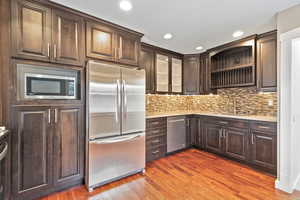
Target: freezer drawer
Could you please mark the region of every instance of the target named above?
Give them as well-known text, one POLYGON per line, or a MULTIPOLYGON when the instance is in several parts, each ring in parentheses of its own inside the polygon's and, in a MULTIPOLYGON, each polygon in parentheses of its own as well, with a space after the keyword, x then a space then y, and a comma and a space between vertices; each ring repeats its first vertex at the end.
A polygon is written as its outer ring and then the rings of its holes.
POLYGON ((176 117, 168 117, 167 120, 167 151, 168 153, 176 151, 182 149, 186 147, 186 120, 184 116, 180 116, 176 117))
POLYGON ((113 181, 144 170, 145 166, 145 132, 137 134, 133 134, 105 139, 101 139, 89 142, 89 166, 88 170, 89 176, 87 186, 89 190, 95 187, 100 186, 113 181))

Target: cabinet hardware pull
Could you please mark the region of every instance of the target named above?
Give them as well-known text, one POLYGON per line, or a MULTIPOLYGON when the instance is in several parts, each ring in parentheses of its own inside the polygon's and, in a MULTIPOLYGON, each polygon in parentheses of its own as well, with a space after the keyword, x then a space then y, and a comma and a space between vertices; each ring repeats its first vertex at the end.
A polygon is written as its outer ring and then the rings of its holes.
POLYGON ((254 143, 254 135, 252 133, 251 138, 252 146, 254 143))
POLYGON ((51 124, 51 111, 52 110, 48 109, 48 124, 51 124))
POLYGON ((270 129, 270 127, 264 126, 258 126, 258 128, 266 129, 270 129))
POLYGON ((224 128, 223 131, 223 137, 226 138, 226 132, 224 128))
POLYGON ((221 121, 218 123, 224 124, 228 124, 228 122, 222 121, 221 121))
POLYGON ((56 108, 55 110, 55 123, 57 123, 58 119, 58 112, 56 108))
POLYGON ((54 45, 54 59, 58 58, 57 57, 57 48, 55 43, 54 45))
POLYGON ((50 56, 50 43, 48 43, 47 46, 47 54, 49 58, 50 56))
POLYGON ((151 132, 154 134, 160 133, 159 132, 159 130, 156 130, 151 132))
POLYGON ((153 144, 159 143, 160 141, 158 138, 157 140, 153 140, 152 143, 153 144))
POLYGON ((153 154, 157 154, 161 151, 158 150, 153 152, 151 153, 153 154))
POLYGON ((160 123, 158 122, 152 122, 153 125, 158 125, 160 123))
POLYGON ((220 129, 219 132, 219 138, 222 138, 223 136, 222 129, 220 129))

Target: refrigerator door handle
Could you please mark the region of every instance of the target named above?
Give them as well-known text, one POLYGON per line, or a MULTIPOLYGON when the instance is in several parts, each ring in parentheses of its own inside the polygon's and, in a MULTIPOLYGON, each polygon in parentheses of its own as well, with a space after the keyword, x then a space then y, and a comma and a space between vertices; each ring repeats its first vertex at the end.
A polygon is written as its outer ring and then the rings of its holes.
POLYGON ((124 137, 124 136, 120 138, 108 139, 103 139, 100 141, 90 141, 91 144, 109 144, 123 142, 136 139, 142 136, 142 134, 137 134, 139 135, 129 136, 124 137))
POLYGON ((123 100, 124 104, 123 102, 123 108, 124 118, 127 119, 127 95, 126 82, 127 81, 123 80, 123 87, 122 85, 123 89, 123 100))
POLYGON ((117 123, 119 123, 119 119, 120 107, 120 96, 121 98, 120 89, 120 80, 117 80, 117 89, 116 102, 116 106, 115 110, 116 108, 115 114, 115 118, 117 123))

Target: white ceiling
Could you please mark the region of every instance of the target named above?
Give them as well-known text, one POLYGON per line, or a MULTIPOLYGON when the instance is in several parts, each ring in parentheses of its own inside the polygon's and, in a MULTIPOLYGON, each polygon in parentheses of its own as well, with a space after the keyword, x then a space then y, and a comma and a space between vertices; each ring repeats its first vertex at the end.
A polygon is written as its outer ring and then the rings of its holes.
POLYGON ((155 45, 182 53, 195 53, 199 52, 194 48, 201 45, 206 49, 234 40, 231 34, 237 30, 243 30, 246 36, 256 33, 261 33, 276 29, 276 13, 294 5, 300 3, 300 0, 129 0, 133 3, 133 8, 130 12, 125 12, 119 9, 119 0, 53 0, 53 1, 109 21, 127 27, 145 34, 143 41, 155 45), (163 39, 164 33, 172 33, 174 37, 170 40, 163 39))

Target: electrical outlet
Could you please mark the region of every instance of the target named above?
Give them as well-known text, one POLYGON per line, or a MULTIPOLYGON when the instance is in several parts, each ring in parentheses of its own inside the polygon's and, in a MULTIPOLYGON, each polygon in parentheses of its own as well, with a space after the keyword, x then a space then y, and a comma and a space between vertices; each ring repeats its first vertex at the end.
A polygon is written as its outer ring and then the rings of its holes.
POLYGON ((271 100, 268 100, 268 106, 273 106, 273 100, 269 99, 271 100))

